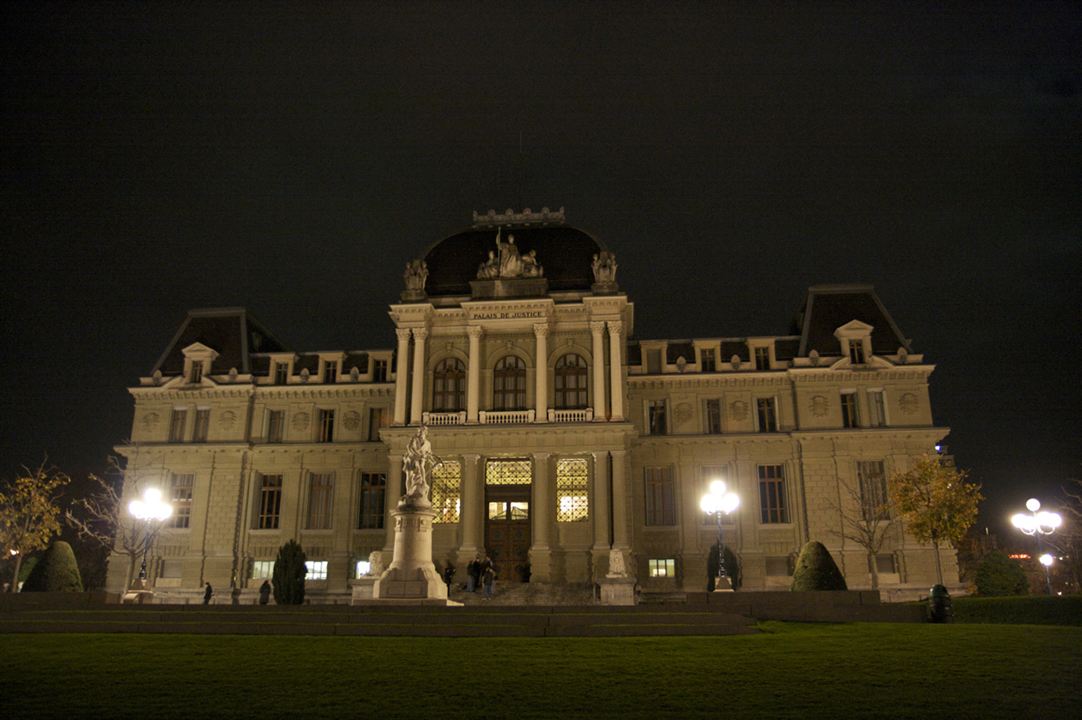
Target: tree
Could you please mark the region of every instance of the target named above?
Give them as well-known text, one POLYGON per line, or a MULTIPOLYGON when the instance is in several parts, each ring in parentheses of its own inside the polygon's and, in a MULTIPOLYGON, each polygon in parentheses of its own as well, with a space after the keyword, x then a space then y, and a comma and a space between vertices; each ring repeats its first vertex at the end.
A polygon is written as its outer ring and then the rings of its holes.
POLYGON ((272 583, 275 602, 280 605, 297 604, 303 604, 305 591, 306 556, 300 544, 294 540, 290 540, 279 548, 272 575, 272 583))
POLYGON ((815 541, 809 541, 802 549, 797 559, 791 590, 798 591, 829 590, 827 591, 846 590, 847 586, 844 578, 828 550, 822 543, 815 541))
POLYGON ((978 594, 990 596, 1018 595, 1027 594, 1029 585, 1027 577, 1021 566, 1001 551, 994 551, 985 555, 978 567, 975 580, 978 594))
POLYGON ((1060 546, 1063 553, 1064 561, 1070 573, 1076 593, 1082 587, 1082 479, 1072 478, 1061 488, 1066 499, 1063 505, 1063 515, 1064 523, 1054 536, 1056 544, 1060 546))
POLYGON ((70 477, 44 462, 35 469, 22 468, 22 474, 8 483, 0 492, 0 545, 6 554, 14 557, 11 591, 17 592, 20 568, 23 560, 28 553, 47 547, 50 541, 59 531, 60 508, 57 502, 57 496, 61 488, 70 482, 70 477))
POLYGON ((70 544, 63 541, 56 541, 51 545, 42 558, 36 565, 23 586, 23 592, 83 592, 83 586, 75 556, 70 544))
POLYGON ((926 455, 920 457, 909 471, 893 474, 889 487, 890 498, 911 534, 922 542, 931 542, 934 549, 937 578, 937 583, 943 585, 943 579, 939 548, 942 543, 956 545, 976 520, 979 504, 983 497, 980 493, 980 485, 967 481, 967 473, 945 463, 939 455, 926 455))
MULTIPOLYGON (((889 498, 870 486, 866 488, 854 487, 839 478, 839 486, 841 493, 841 501, 836 504, 831 502, 827 505, 837 511, 841 519, 841 530, 832 530, 833 534, 856 543, 866 551, 868 569, 870 574, 872 590, 878 590, 879 584, 877 558, 888 537, 892 525, 891 518, 895 511, 889 498)), ((881 483, 882 475, 878 477, 881 483)))
MULTIPOLYGON (((742 578, 739 563, 735 554, 729 546, 724 545, 724 556, 726 574, 729 578, 734 591, 740 587, 742 578)), ((718 545, 716 541, 710 548, 707 560, 707 570, 708 574, 707 591, 714 592, 716 583, 718 568, 718 545)))

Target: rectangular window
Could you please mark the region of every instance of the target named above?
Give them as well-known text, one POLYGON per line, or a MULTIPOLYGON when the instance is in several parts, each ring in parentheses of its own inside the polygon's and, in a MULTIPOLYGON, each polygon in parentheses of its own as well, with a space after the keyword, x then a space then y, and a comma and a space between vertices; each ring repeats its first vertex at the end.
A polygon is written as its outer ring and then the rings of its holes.
POLYGON ((661 350, 657 349, 652 349, 647 351, 647 374, 658 374, 662 372, 661 350))
POLYGON ((172 412, 170 427, 169 438, 169 442, 183 442, 186 426, 187 409, 175 408, 172 412))
POLYGON ((644 468, 645 478, 645 524, 649 526, 670 526, 676 524, 675 501, 674 485, 671 467, 650 467, 644 468))
POLYGON ((667 417, 666 408, 667 400, 647 400, 647 422, 648 420, 647 434, 652 435, 663 435, 667 434, 667 417))
POLYGON ((279 524, 282 489, 282 475, 261 475, 260 480, 260 488, 258 502, 258 513, 256 525, 256 529, 278 529, 279 524))
POLYGON ((371 571, 371 563, 367 560, 358 560, 355 564, 354 579, 359 579, 368 576, 371 571))
POLYGON ((380 431, 384 426, 386 413, 384 408, 370 408, 369 413, 368 441, 372 442, 376 442, 380 441, 380 431))
POLYGON ((770 370, 769 347, 754 347, 754 357, 756 370, 770 370))
POLYGON ((848 428, 854 428, 858 427, 857 395, 855 392, 843 392, 841 395, 841 407, 843 427, 848 428))
POLYGON ((373 382, 378 383, 383 383, 387 382, 387 376, 388 364, 386 360, 373 360, 373 382))
POLYGON ((173 513, 169 521, 171 527, 185 529, 189 528, 191 515, 194 480, 194 474, 174 474, 172 475, 171 500, 173 507, 173 513))
POLYGON ((195 418, 192 441, 195 442, 206 442, 208 438, 210 410, 209 408, 197 408, 195 418))
POLYGON ((716 360, 715 351, 712 349, 700 349, 700 366, 701 372, 716 372, 716 360))
POLYGON ((761 523, 765 524, 789 522, 784 471, 784 465, 759 465, 758 473, 761 513, 761 523))
POLYGON ((362 473, 360 475, 360 490, 358 524, 358 529, 382 529, 384 525, 386 486, 386 475, 382 473, 362 473))
POLYGON ((675 558, 651 558, 649 561, 649 576, 653 578, 675 577, 675 558))
POLYGON ((335 361, 323 361, 323 371, 322 373, 323 383, 328 384, 333 384, 337 382, 338 368, 338 363, 335 361))
POLYGON ((863 339, 850 339, 848 342, 848 351, 851 364, 856 365, 862 365, 866 363, 864 345, 863 339))
POLYGON ((886 478, 884 465, 884 461, 858 461, 857 466, 863 519, 867 521, 889 519, 886 478))
POLYGON ((876 566, 878 574, 892 574, 897 573, 896 563, 894 554, 890 553, 878 554, 876 557, 876 566))
POLYGON ((485 481, 486 485, 530 485, 532 481, 532 464, 530 459, 517 459, 491 458, 486 460, 485 481))
POLYGON ((280 410, 269 410, 267 414, 267 443, 279 443, 283 442, 284 430, 284 411, 280 410))
POLYGON ((775 402, 774 398, 756 398, 758 426, 759 432, 777 432, 777 423, 775 402))
POLYGON ((183 561, 176 559, 163 559, 161 563, 160 578, 181 578, 183 569, 183 561))
POLYGON ((582 458, 560 458, 556 464, 556 522, 572 522, 589 520, 589 502, 588 497, 589 475, 587 459, 582 458))
POLYGON ((289 372, 289 366, 287 362, 276 362, 274 365, 274 384, 279 385, 284 385, 288 384, 289 372))
POLYGON ((273 577, 273 572, 275 560, 252 560, 251 579, 269 579, 273 577))
POLYGON ((311 560, 305 562, 307 573, 305 577, 305 581, 323 581, 327 580, 328 561, 324 560, 311 560))
POLYGON ((333 494, 334 477, 333 473, 310 473, 306 529, 318 530, 331 528, 332 516, 333 494))
POLYGON ((318 411, 318 433, 317 442, 324 443, 328 443, 333 442, 334 432, 334 420, 335 414, 334 410, 326 409, 322 409, 318 411))
POLYGON ((461 498, 461 465, 456 461, 445 461, 433 468, 431 475, 431 493, 432 509, 436 512, 436 516, 433 520, 433 524, 445 524, 458 523, 460 518, 461 498))
POLYGON ((719 399, 709 399, 705 401, 705 410, 706 430, 707 434, 721 434, 722 430, 721 417, 721 405, 719 399))
POLYGON ((883 390, 868 391, 868 397, 871 415, 869 424, 873 427, 881 427, 886 426, 885 407, 885 399, 883 390))
POLYGON ((190 367, 189 384, 197 384, 201 383, 203 372, 203 365, 202 361, 197 360, 192 362, 190 367))

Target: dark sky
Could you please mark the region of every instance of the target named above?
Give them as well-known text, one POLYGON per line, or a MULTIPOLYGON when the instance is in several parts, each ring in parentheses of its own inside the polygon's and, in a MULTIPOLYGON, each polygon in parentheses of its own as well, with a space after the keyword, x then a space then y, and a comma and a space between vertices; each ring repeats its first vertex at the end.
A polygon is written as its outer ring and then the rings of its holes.
POLYGON ((469 223, 473 209, 566 206, 570 222, 595 234, 619 255, 621 285, 636 303, 636 336, 648 338, 785 333, 809 283, 871 281, 902 329, 938 368, 932 378, 936 421, 951 427, 951 450, 985 487, 989 522, 1082 471, 1082 393, 1078 367, 1082 310, 1082 9, 1075 3, 850 4, 296 3, 3 5, 1 198, 4 233, 0 386, 0 476, 48 456, 73 474, 95 469, 129 430, 132 404, 125 388, 151 368, 190 307, 244 305, 298 351, 390 347, 394 337, 385 306, 398 297, 404 261, 469 223))

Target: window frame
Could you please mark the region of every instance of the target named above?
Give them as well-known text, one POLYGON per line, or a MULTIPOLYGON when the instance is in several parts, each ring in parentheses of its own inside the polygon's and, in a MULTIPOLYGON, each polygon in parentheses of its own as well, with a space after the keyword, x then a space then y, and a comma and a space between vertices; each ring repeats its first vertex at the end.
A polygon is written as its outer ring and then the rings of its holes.
POLYGON ((645 400, 646 420, 646 434, 653 436, 661 436, 668 435, 668 398, 656 398, 645 400))
POLYGON ((756 475, 758 487, 760 510, 760 525, 790 524, 788 488, 787 478, 784 464, 757 464, 756 475), (778 471, 776 475, 771 474, 774 470, 778 471))
POLYGON ((387 481, 387 473, 358 471, 358 515, 355 527, 359 530, 381 530, 385 528, 387 481))
POLYGON ((758 432, 767 433, 777 433, 779 429, 776 398, 772 396, 766 397, 756 397, 756 424, 758 432), (767 411, 764 417, 764 407, 767 411))
POLYGON ((718 435, 723 434, 722 425, 722 402, 720 398, 707 398, 704 402, 704 426, 705 434, 714 435, 718 435))
POLYGON ((584 357, 577 352, 569 352, 560 356, 557 360, 554 367, 554 409, 583 409, 589 407, 589 367, 584 357), (572 381, 572 387, 568 386, 568 380, 572 381), (575 358, 572 365, 570 358, 575 358))
POLYGON ((284 476, 280 474, 266 474, 258 473, 257 501, 254 505, 256 513, 254 525, 254 530, 279 530, 281 523, 281 510, 284 485, 284 476), (268 508, 268 501, 273 498, 273 506, 268 508))
POLYGON ((171 474, 170 487, 170 500, 174 510, 168 521, 170 529, 190 529, 195 480, 195 473, 175 473, 171 474))
POLYGON ((309 471, 307 481, 307 488, 305 510, 305 521, 304 530, 333 530, 335 472, 319 472, 309 471))
POLYGON ((526 374, 526 363, 517 355, 509 354, 500 358, 494 366, 492 383, 493 397, 492 407, 494 411, 520 411, 526 409, 527 405, 526 374))
POLYGON ((321 443, 334 443, 335 417, 335 408, 319 408, 317 416, 318 420, 317 427, 317 435, 316 442, 321 443))
POLYGON ((208 443, 210 423, 210 415, 211 409, 208 407, 197 407, 195 411, 191 443, 208 443))
POLYGON ((434 368, 432 380, 432 411, 437 412, 459 412, 466 408, 467 372, 465 364, 458 357, 448 357, 441 360, 434 368))
POLYGON ((675 482, 672 465, 644 467, 644 525, 650 527, 671 527, 677 525, 677 516, 675 482))
POLYGON ((840 390, 840 410, 843 428, 851 429, 860 427, 858 393, 854 390, 840 390))

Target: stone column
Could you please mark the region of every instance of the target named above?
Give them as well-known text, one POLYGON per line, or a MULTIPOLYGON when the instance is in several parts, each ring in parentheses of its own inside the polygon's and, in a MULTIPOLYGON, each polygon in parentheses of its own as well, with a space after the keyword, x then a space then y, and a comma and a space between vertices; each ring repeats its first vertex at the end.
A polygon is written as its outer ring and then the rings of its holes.
POLYGON ((414 337, 414 355, 411 400, 410 425, 420 424, 423 410, 424 388, 426 355, 425 348, 428 332, 427 328, 414 328, 412 332, 414 337))
POLYGON ((621 321, 608 321, 610 348, 611 394, 611 420, 620 421, 624 420, 623 409, 622 366, 622 334, 623 330, 621 321))
POLYGON ((478 423, 480 391, 480 367, 481 363, 480 342, 483 332, 483 328, 476 326, 471 326, 466 329, 469 337, 469 345, 467 399, 467 422, 473 424, 478 423))
POLYGON ((458 572, 464 573, 467 565, 483 549, 484 487, 478 466, 480 457, 478 454, 462 454, 461 518, 461 543, 457 557, 458 572))
POLYGON ((630 549, 630 514, 631 500, 626 467, 626 450, 612 450, 611 454, 612 458, 612 486, 613 548, 630 549))
POLYGON ((398 342, 396 360, 395 398, 394 413, 394 425, 406 425, 407 382, 408 378, 408 360, 410 332, 408 328, 395 329, 398 342))
POLYGON ((604 341, 603 334, 605 325, 604 321, 595 321, 590 323, 592 342, 593 376, 592 380, 593 388, 593 408, 595 421, 603 421, 607 419, 605 394, 605 380, 604 341))
POLYGON ((535 324, 533 328, 535 336, 535 404, 536 410, 535 414, 536 422, 547 422, 547 337, 549 328, 547 324, 535 324))
POLYGON ((593 490, 593 505, 591 509, 594 536, 592 550, 594 579, 600 578, 607 571, 608 555, 610 547, 611 515, 609 476, 609 455, 607 451, 596 451, 592 453, 594 459, 592 480, 593 490))
POLYGON ((385 496, 385 508, 384 517, 386 536, 385 544, 383 549, 385 566, 389 564, 394 543, 394 521, 389 512, 396 508, 402 493, 402 478, 403 460, 400 455, 390 455, 389 460, 385 496))
POLYGON ((550 547, 551 529, 554 519, 554 503, 553 482, 550 464, 550 453, 544 452, 533 452, 533 479, 532 484, 533 492, 531 513, 532 519, 532 544, 529 552, 532 582, 549 582, 551 578, 551 551, 550 547))

